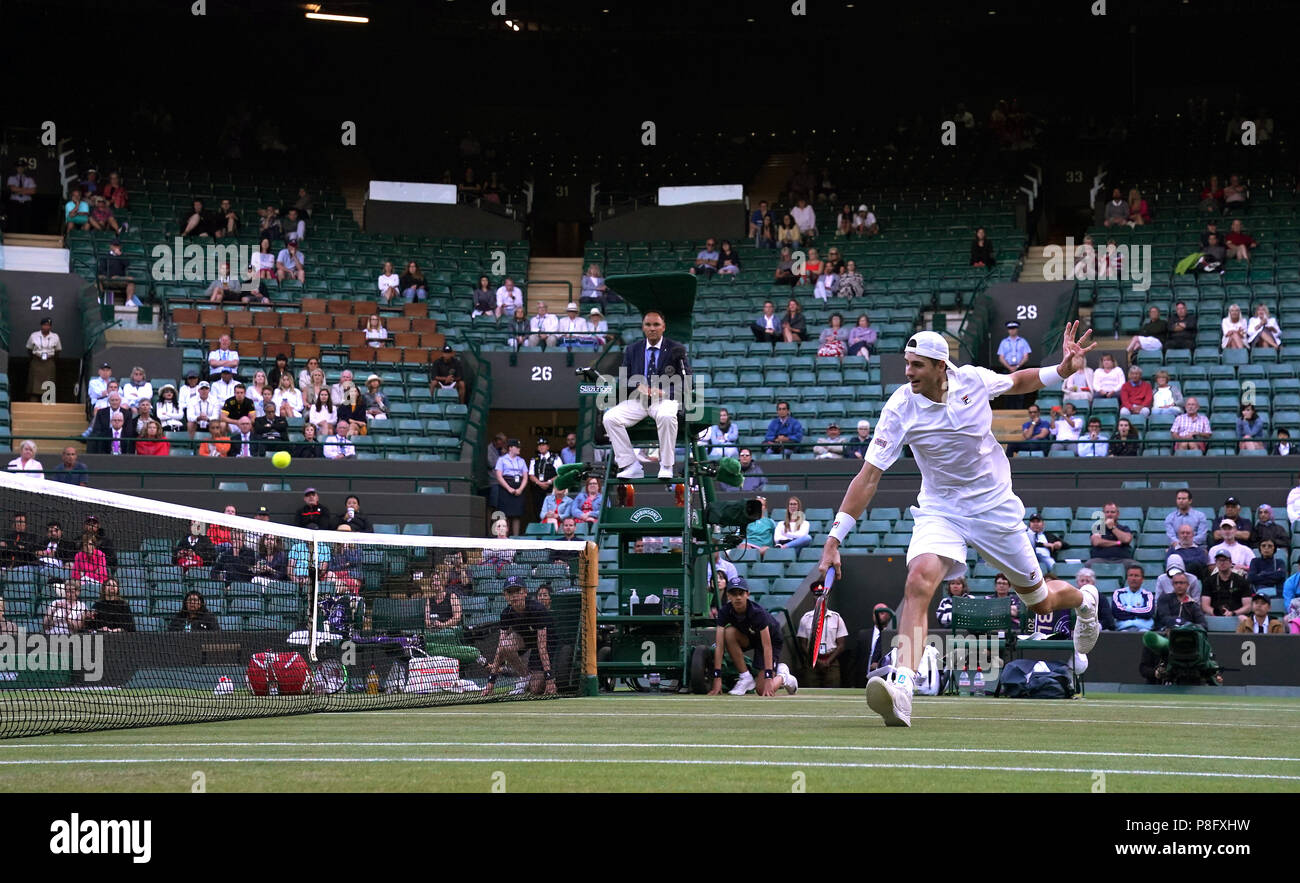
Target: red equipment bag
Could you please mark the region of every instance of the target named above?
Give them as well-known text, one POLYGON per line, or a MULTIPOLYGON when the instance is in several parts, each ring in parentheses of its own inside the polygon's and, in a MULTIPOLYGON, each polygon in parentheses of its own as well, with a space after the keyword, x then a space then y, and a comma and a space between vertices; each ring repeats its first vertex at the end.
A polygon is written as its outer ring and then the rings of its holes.
POLYGON ((249 686, 254 695, 263 696, 279 694, 292 695, 307 692, 309 669, 303 657, 298 652, 280 652, 264 651, 253 655, 246 671, 249 686))

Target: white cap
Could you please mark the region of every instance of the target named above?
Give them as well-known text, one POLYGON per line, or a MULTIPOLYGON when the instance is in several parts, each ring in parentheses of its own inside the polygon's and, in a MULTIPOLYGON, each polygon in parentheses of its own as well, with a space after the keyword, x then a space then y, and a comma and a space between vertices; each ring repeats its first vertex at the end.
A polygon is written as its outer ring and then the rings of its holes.
POLYGON ((857 426, 858 429, 870 429, 870 425, 869 420, 863 419, 858 421, 857 426))
POLYGON ((858 211, 863 212, 864 212, 868 211, 868 207, 866 204, 862 204, 858 207, 858 211))
POLYGON ((911 353, 952 364, 949 360, 949 348, 947 340, 941 335, 932 331, 920 331, 913 334, 909 339, 904 351, 906 353, 911 353))
POLYGON ((566 311, 578 311, 578 305, 574 302, 569 302, 566 308, 566 311))

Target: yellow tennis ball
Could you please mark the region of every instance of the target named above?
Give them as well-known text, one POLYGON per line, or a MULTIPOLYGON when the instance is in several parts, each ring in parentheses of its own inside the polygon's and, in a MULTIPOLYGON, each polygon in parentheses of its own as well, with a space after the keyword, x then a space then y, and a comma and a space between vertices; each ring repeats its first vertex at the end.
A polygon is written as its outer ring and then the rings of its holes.
POLYGON ((272 458, 272 463, 276 468, 283 469, 287 468, 291 463, 292 458, 289 452, 285 451, 277 451, 272 458))

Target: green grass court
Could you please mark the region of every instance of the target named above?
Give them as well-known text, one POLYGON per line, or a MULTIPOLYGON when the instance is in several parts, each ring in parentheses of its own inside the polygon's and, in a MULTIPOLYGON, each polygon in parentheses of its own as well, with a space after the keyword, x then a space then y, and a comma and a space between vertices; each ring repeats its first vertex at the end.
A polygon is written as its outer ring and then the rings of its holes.
POLYGON ((64 792, 190 791, 195 771, 204 773, 208 792, 269 791, 490 791, 496 783, 509 792, 621 791, 626 792, 790 791, 800 776, 807 791, 1091 791, 1100 772, 1107 792, 1292 792, 1300 790, 1300 755, 1293 747, 1300 732, 1300 699, 1096 694, 1075 702, 917 697, 912 729, 888 729, 867 709, 860 690, 805 690, 791 698, 618 695, 587 699, 513 702, 285 717, 0 741, 0 790, 64 792))

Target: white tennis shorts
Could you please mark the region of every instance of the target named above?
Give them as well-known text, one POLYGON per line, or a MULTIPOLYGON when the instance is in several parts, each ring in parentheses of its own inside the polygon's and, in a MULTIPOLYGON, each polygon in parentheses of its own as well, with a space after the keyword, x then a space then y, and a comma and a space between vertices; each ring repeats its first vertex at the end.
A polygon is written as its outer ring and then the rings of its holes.
POLYGON ((907 564, 922 554, 932 553, 951 561, 945 580, 965 575, 967 548, 972 547, 992 566, 1009 578, 1013 591, 1029 590, 1045 579, 1024 522, 1025 509, 1022 502, 1014 496, 996 508, 971 517, 924 511, 917 507, 912 507, 914 527, 907 553, 907 564))

